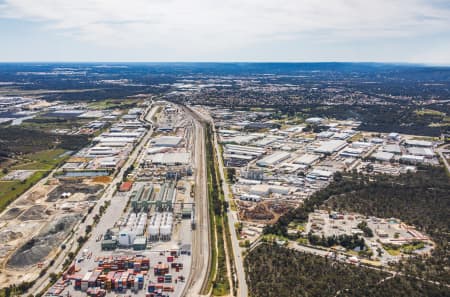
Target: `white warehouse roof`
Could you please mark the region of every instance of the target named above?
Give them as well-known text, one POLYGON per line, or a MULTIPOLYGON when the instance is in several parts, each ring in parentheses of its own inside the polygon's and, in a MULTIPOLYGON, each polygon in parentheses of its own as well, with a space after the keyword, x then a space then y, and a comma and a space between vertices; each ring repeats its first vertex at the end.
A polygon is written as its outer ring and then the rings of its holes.
POLYGON ((149 159, 152 163, 166 165, 173 165, 180 164, 184 165, 189 164, 190 157, 190 153, 176 152, 174 153, 158 153, 154 155, 149 156, 148 161, 149 159))
POLYGON ((433 143, 429 141, 417 140, 405 140, 405 144, 409 146, 427 147, 432 147, 433 145, 433 143))
POLYGON ((295 164, 299 164, 310 165, 316 161, 320 158, 320 156, 312 154, 305 154, 295 160, 294 162, 295 164))
POLYGON ((339 150, 344 147, 347 143, 346 141, 340 140, 330 140, 328 141, 322 142, 322 143, 319 147, 315 149, 315 152, 328 154, 333 153, 339 150))
POLYGON ((156 138, 152 140, 151 141, 153 145, 154 146, 158 146, 175 147, 179 145, 182 140, 182 137, 172 136, 161 136, 163 137, 156 138))
POLYGON ((257 165, 260 166, 264 167, 267 166, 271 166, 281 162, 282 161, 290 157, 291 156, 290 153, 281 151, 277 152, 276 152, 256 162, 257 165))
POLYGON ((389 152, 384 152, 380 151, 373 154, 372 155, 376 160, 383 161, 390 161, 394 156, 394 154, 389 152))

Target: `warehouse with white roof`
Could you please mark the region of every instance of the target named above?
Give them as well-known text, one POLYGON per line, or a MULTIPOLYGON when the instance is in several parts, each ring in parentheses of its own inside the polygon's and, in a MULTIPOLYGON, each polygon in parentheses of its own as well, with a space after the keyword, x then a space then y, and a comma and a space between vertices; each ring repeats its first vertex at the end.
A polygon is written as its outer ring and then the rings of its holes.
POLYGON ((331 154, 338 151, 343 148, 347 145, 347 142, 342 140, 330 140, 328 141, 322 142, 320 146, 314 150, 316 153, 331 154))
POLYGON ((320 159, 320 157, 319 155, 311 154, 305 154, 295 160, 293 163, 298 164, 300 164, 310 166, 315 162, 320 159))
POLYGON ((256 162, 257 165, 263 167, 267 167, 275 165, 289 158, 291 155, 290 153, 282 151, 278 151, 256 162))
POLYGON ((158 147, 177 147, 181 142, 182 141, 182 137, 172 136, 163 136, 161 137, 152 139, 151 142, 153 146, 158 147))

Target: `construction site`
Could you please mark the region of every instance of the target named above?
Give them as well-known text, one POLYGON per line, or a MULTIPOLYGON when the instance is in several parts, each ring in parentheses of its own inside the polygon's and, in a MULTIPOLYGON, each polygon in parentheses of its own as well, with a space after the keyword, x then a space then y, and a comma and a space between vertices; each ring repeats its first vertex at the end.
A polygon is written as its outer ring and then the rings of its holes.
POLYGON ((0 217, 0 260, 1 266, 0 283, 4 285, 33 280, 38 277, 41 270, 58 251, 61 245, 67 238, 73 228, 78 224, 89 208, 93 206, 103 191, 104 185, 90 182, 76 181, 64 181, 51 178, 42 181, 23 195, 8 207, 0 217))

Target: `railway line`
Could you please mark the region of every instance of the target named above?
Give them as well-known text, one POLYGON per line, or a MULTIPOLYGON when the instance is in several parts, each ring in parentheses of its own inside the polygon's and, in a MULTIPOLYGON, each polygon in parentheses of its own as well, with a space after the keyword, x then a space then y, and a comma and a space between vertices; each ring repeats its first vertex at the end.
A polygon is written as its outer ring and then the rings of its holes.
POLYGON ((186 107, 183 107, 184 111, 193 119, 194 127, 194 133, 193 137, 194 141, 195 169, 196 179, 195 188, 195 199, 197 217, 196 222, 196 228, 194 232, 192 250, 192 260, 191 271, 189 275, 185 289, 182 296, 200 296, 206 285, 209 272, 209 262, 211 257, 210 240, 210 234, 209 213, 206 174, 205 130, 204 125, 204 121, 197 114, 186 107))

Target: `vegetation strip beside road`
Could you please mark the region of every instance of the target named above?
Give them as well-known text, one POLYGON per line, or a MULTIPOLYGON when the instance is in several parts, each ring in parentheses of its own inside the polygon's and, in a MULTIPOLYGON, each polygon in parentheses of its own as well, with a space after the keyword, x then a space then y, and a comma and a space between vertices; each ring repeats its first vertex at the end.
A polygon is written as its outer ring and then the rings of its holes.
POLYGON ((225 245, 229 246, 228 240, 225 235, 229 234, 228 225, 226 222, 226 206, 222 189, 221 188, 219 175, 217 170, 216 157, 214 147, 212 130, 210 124, 207 124, 206 131, 206 151, 207 163, 208 189, 210 208, 211 239, 212 251, 212 255, 207 283, 204 289, 204 294, 208 293, 212 290, 212 295, 217 296, 222 296, 230 294, 230 282, 228 269, 229 265, 226 254, 225 245))

